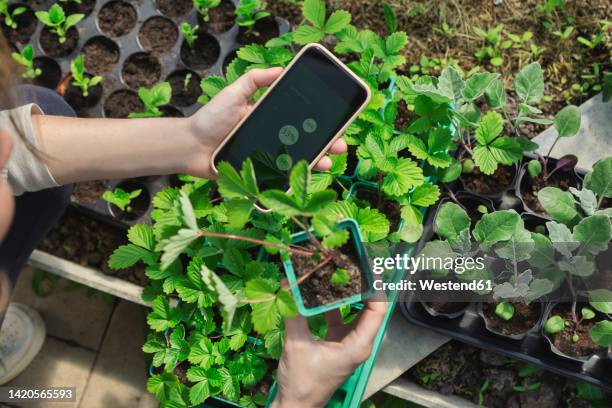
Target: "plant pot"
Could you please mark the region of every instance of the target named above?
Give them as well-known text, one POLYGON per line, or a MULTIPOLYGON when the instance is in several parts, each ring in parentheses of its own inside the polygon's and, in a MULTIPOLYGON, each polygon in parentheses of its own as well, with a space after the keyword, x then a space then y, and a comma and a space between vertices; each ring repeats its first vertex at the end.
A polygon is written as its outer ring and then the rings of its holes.
MULTIPOLYGON (((469 174, 462 173, 458 180, 464 190, 476 195, 490 199, 494 201, 502 201, 505 193, 513 187, 518 173, 518 163, 509 166, 499 165, 495 173, 491 175, 482 174, 476 166, 474 172, 469 174)), ((465 157, 465 152, 460 152, 458 158, 462 161, 465 157)))
POLYGON ((108 207, 111 215, 117 220, 129 222, 133 222, 142 218, 149 212, 151 201, 151 196, 146 186, 136 181, 130 181, 121 182, 116 188, 120 188, 129 193, 139 189, 142 190, 140 195, 132 200, 129 206, 131 210, 122 210, 114 204, 108 203, 108 207))
MULTIPOLYGON (((498 336, 514 340, 521 340, 526 337, 527 334, 531 332, 537 332, 542 324, 542 317, 546 309, 544 305, 540 302, 538 302, 529 306, 525 305, 525 306, 538 308, 536 322, 529 328, 521 332, 509 334, 495 328, 494 323, 487 318, 485 308, 484 310, 483 302, 478 303, 478 313, 484 322, 486 330, 498 336)), ((494 315, 502 326, 506 322, 494 315)), ((514 318, 513 317, 507 323, 511 322, 514 318)), ((498 303, 489 303, 492 305, 498 303)))
MULTIPOLYGON (((545 323, 557 306, 562 305, 559 303, 552 303, 549 304, 542 321, 541 333, 548 343, 552 352, 563 359, 581 363, 585 362, 595 355, 602 355, 608 351, 604 348, 599 349, 584 355, 574 355, 568 354, 557 347, 551 336, 555 336, 545 332, 544 327, 545 323)), ((595 311, 596 317, 590 321, 594 323, 606 317, 602 313, 595 311)), ((577 313, 580 313, 580 302, 576 307, 577 313)))
MULTIPOLYGON (((294 269, 294 264, 290 258, 283 261, 283 266, 288 279, 289 286, 297 304, 299 313, 305 316, 312 316, 336 309, 344 305, 360 302, 366 298, 373 291, 370 282, 372 278, 372 271, 368 260, 367 251, 363 243, 363 239, 357 223, 354 219, 348 218, 340 221, 339 225, 344 229, 348 229, 350 235, 349 242, 345 245, 351 245, 357 258, 358 266, 361 273, 361 285, 367 285, 366 289, 345 298, 335 300, 329 303, 306 307, 302 293, 302 288, 297 284, 298 276, 294 269)), ((308 238, 306 232, 304 231, 292 235, 292 243, 297 244, 305 242, 308 238)))
POLYGON ((434 317, 443 317, 449 319, 454 319, 459 317, 463 315, 470 306, 472 304, 468 302, 455 302, 449 303, 456 307, 454 307, 447 311, 437 310, 435 306, 430 302, 420 302, 421 306, 424 308, 427 313, 434 317))

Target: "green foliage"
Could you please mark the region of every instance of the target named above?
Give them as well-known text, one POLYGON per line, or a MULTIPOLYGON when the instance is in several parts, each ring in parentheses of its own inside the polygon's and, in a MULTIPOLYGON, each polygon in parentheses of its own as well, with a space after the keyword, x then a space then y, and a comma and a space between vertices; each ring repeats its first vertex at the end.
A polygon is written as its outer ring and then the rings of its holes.
POLYGON ((286 47, 277 47, 267 48, 258 44, 252 44, 243 47, 237 51, 238 58, 249 63, 248 69, 263 68, 267 68, 275 66, 286 66, 293 57, 292 53, 286 47))
POLYGON ((36 16, 41 23, 49 27, 51 32, 57 35, 60 44, 64 44, 66 41, 66 36, 69 29, 73 27, 84 18, 84 14, 75 14, 66 16, 63 9, 59 4, 55 3, 50 8, 48 11, 36 11, 36 16))
POLYGON ((248 32, 252 32, 257 21, 266 17, 270 16, 270 13, 264 10, 265 6, 264 2, 261 0, 241 0, 239 6, 235 9, 236 19, 236 23, 242 27, 247 27, 248 32))
POLYGON ((553 334, 558 333, 564 330, 565 326, 565 321, 560 316, 556 315, 549 317, 545 323, 544 327, 544 331, 549 334, 553 334))
POLYGON ((347 270, 342 268, 337 268, 333 275, 332 274, 331 280, 332 284, 339 286, 346 286, 350 281, 350 275, 349 275, 347 270))
POLYGON ((104 191, 102 198, 107 202, 116 206, 123 211, 129 212, 133 211, 130 206, 131 201, 137 197, 142 193, 142 189, 137 189, 130 192, 127 192, 121 188, 116 188, 112 191, 104 191))
POLYGON ((502 302, 498 304, 497 305, 495 309, 495 314, 501 318, 502 319, 506 321, 510 320, 513 316, 515 310, 513 304, 508 302, 502 302))
POLYGON ((4 23, 9 28, 14 30, 18 28, 18 23, 14 18, 26 12, 28 8, 21 6, 14 7, 11 11, 8 0, 0 0, 0 13, 3 17, 4 23))
POLYGON ((188 23, 187 22, 183 22, 180 27, 184 37, 189 47, 193 48, 195 42, 198 38, 199 29, 199 25, 195 24, 197 25, 192 26, 188 23))
MULTIPOLYGON (((209 13, 210 9, 217 7, 221 2, 221 0, 193 0, 193 5, 206 23, 210 20, 209 13)), ((184 31, 183 27, 184 23, 181 27, 184 31)), ((192 46, 192 43, 189 44, 192 46)))
POLYGON ((129 114, 128 118, 140 118, 159 117, 163 116, 163 112, 159 108, 162 106, 169 104, 172 96, 172 90, 170 84, 167 82, 163 82, 153 86, 152 88, 148 89, 144 87, 139 88, 138 92, 138 96, 145 106, 145 110, 142 112, 134 112, 129 114))
POLYGON ((25 79, 32 79, 36 78, 42 74, 42 69, 34 67, 34 53, 32 44, 28 44, 28 45, 24 47, 21 53, 13 52, 11 55, 14 60, 21 65, 24 69, 21 76, 25 79))
POLYGON ((80 54, 71 62, 70 66, 73 80, 72 85, 80 88, 82 93, 83 97, 89 97, 89 88, 97 85, 101 83, 103 79, 101 76, 90 76, 85 73, 84 59, 84 55, 80 54))
POLYGON ((348 27, 351 21, 351 15, 347 11, 341 10, 335 11, 326 19, 326 8, 324 0, 305 0, 302 4, 302 12, 305 18, 310 24, 305 24, 298 26, 294 32, 293 39, 296 43, 302 45, 314 42, 319 42, 327 35, 333 35, 348 27))

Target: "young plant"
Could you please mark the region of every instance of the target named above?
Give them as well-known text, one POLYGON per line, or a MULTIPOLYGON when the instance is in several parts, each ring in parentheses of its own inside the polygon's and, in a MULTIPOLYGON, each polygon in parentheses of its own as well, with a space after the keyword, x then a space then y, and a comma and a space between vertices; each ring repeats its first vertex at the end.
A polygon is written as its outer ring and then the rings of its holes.
POLYGON ((501 49, 501 42, 502 38, 501 33, 504 27, 503 23, 496 26, 485 31, 481 28, 474 26, 473 30, 479 37, 485 41, 485 47, 479 50, 475 54, 476 58, 481 61, 488 60, 492 66, 499 66, 503 64, 503 57, 501 49))
POLYGON ((324 0, 305 0, 302 4, 302 11, 304 18, 311 24, 303 24, 297 27, 294 32, 293 39, 297 44, 303 45, 314 42, 318 42, 325 38, 325 36, 338 34, 341 31, 349 26, 351 21, 351 15, 347 11, 341 10, 336 10, 326 18, 326 8, 324 0))
POLYGON ((51 32, 57 35, 59 43, 63 45, 66 41, 66 36, 69 29, 73 27, 84 18, 84 14, 74 14, 66 16, 63 9, 59 4, 54 3, 48 11, 37 11, 36 16, 40 22, 49 27, 51 32))
POLYGON ((209 10, 218 6, 221 2, 221 0, 193 0, 193 4, 194 6, 205 22, 208 22, 210 18, 209 14, 209 10))
POLYGON ((271 16, 269 12, 265 11, 265 3, 261 0, 242 0, 239 6, 235 9, 236 19, 236 23, 240 26, 246 28, 248 33, 252 33, 254 29, 256 22, 262 19, 271 16))
POLYGON ((142 192, 141 188, 130 192, 127 192, 120 188, 116 188, 112 191, 104 191, 102 198, 107 202, 116 206, 121 210, 128 213, 132 213, 132 209, 130 205, 133 199, 137 198, 142 192))
POLYGON ((29 43, 22 51, 21 53, 14 52, 11 54, 12 58, 24 68, 24 70, 22 74, 22 78, 27 79, 34 79, 42 74, 42 69, 34 67, 34 55, 33 46, 29 43))
POLYGON ((172 95, 172 90, 170 85, 167 81, 156 85, 149 89, 143 87, 139 88, 138 95, 145 107, 144 112, 134 112, 129 114, 128 118, 140 118, 159 117, 163 116, 163 112, 159 108, 170 103, 172 95))
POLYGON ((258 44, 251 44, 240 48, 237 52, 237 57, 244 61, 248 62, 249 64, 247 69, 263 68, 267 68, 275 66, 285 67, 293 57, 292 51, 284 47, 277 47, 267 48, 258 44))
POLYGON ((189 47, 193 48, 194 44, 198 37, 199 27, 197 24, 192 27, 189 23, 185 22, 183 22, 180 27, 182 32, 189 47))
POLYGON ((89 88, 97 85, 102 82, 103 78, 100 76, 96 75, 92 77, 87 75, 85 72, 84 59, 84 55, 80 54, 70 64, 72 76, 73 80, 72 85, 77 87, 81 90, 83 97, 89 97, 89 88))
POLYGON ((183 91, 187 91, 189 85, 192 79, 193 74, 190 72, 186 74, 184 79, 183 82, 183 91))
POLYGON ((4 18, 4 24, 8 27, 12 29, 17 29, 18 23, 14 18, 26 12, 28 8, 21 6, 15 7, 12 11, 8 9, 10 8, 7 0, 0 0, 0 13, 4 18))

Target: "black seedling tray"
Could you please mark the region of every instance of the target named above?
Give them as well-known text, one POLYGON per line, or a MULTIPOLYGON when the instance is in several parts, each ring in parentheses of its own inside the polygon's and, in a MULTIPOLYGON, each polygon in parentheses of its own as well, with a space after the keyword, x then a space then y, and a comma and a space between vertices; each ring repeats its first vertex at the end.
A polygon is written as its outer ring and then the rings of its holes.
MULTIPOLYGON (((107 106, 109 99, 120 94, 120 99, 131 98, 137 99, 138 86, 150 87, 165 80, 174 73, 187 71, 192 73, 192 81, 199 81, 209 75, 223 75, 224 66, 235 56, 235 51, 243 45, 238 42, 240 27, 232 22, 231 28, 223 32, 210 32, 207 23, 203 22, 193 7, 182 16, 173 18, 165 15, 157 8, 156 1, 152 0, 142 1, 103 0, 96 2, 92 11, 77 24, 78 43, 75 49, 66 56, 52 58, 46 54, 40 43, 40 38, 44 25, 38 21, 34 32, 27 41, 11 43, 11 47, 20 51, 29 43, 33 45, 36 61, 45 61, 48 67, 61 71, 59 88, 62 82, 70 73, 70 62, 82 52, 83 47, 91 41, 101 41, 119 51, 119 58, 109 71, 99 75, 103 76, 101 97, 98 102, 88 108, 78 109, 78 117, 109 117, 107 106), (205 38, 215 44, 213 48, 218 49, 218 55, 214 63, 204 68, 187 66, 181 58, 181 48, 185 40, 179 26, 182 22, 200 26, 200 38, 205 38), (136 13, 136 22, 128 32, 118 37, 111 37, 103 32, 98 21, 98 14, 102 8, 107 7, 112 3, 122 3, 136 13), (151 51, 146 49, 138 36, 144 23, 153 18, 162 19, 177 30, 177 42, 170 48, 163 51, 151 51), (129 86, 124 79, 123 71, 125 62, 132 56, 137 54, 148 55, 158 62, 159 68, 158 78, 151 83, 129 86)), ((103 222, 124 227, 138 223, 150 223, 151 204, 141 217, 130 220, 118 218, 107 202, 101 199, 92 204, 79 203, 73 196, 72 204, 76 209, 103 222)), ((173 184, 171 177, 161 176, 126 180, 110 180, 106 186, 111 190, 126 183, 136 184, 150 200, 159 191, 173 184)), ((201 107, 197 102, 187 106, 166 105, 166 116, 190 116, 201 107)), ((33 12, 42 10, 47 11, 57 1, 51 0, 42 1, 11 1, 10 6, 25 6, 33 12)), ((285 19, 274 17, 279 33, 283 34, 289 31, 290 25, 285 19)), ((77 11, 68 12, 69 7, 78 7, 71 3, 59 3, 64 9, 67 15, 77 11)), ((222 0, 238 6, 239 0, 222 0)), ((45 84, 53 88, 58 84, 45 84)), ((84 5, 92 1, 82 0, 84 5)))
MULTIPOLYGON (((399 300, 401 313, 409 322, 472 345, 540 366, 555 373, 585 381, 612 392, 612 353, 606 352, 598 353, 585 360, 560 356, 553 351, 551 345, 543 333, 543 321, 554 304, 542 303, 544 311, 538 323, 521 339, 513 339, 509 337, 495 334, 487 329, 485 320, 479 313, 481 303, 473 302, 468 305, 464 313, 457 317, 434 316, 427 312, 422 303, 417 300, 417 293, 410 291, 403 291, 399 300)), ((463 185, 458 182, 452 192, 457 196, 478 197, 482 199, 492 201, 496 209, 513 209, 522 214, 539 217, 546 221, 545 217, 534 213, 525 207, 522 200, 517 197, 517 191, 520 191, 520 183, 525 171, 524 164, 533 157, 527 156, 524 163, 517 166, 517 174, 513 184, 502 193, 494 196, 484 196, 471 192, 461 191, 463 185)), ((434 237, 434 220, 437 213, 437 207, 435 211, 430 211, 426 220, 423 235, 415 253, 419 253, 428 241, 434 237)), ((575 170, 579 183, 587 171, 579 169, 575 170)))

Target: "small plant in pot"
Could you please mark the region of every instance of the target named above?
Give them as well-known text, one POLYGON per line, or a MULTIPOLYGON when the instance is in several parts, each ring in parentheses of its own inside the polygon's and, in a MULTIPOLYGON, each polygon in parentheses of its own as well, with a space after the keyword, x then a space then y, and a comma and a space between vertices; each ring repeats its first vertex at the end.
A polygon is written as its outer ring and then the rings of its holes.
POLYGON ((121 219, 131 220, 139 218, 144 212, 141 205, 134 206, 133 201, 141 196, 143 189, 129 189, 132 191, 127 191, 120 187, 118 187, 111 191, 105 191, 102 196, 102 199, 109 203, 112 206, 116 207, 118 213, 116 216, 121 219))
POLYGON ((78 33, 75 28, 76 24, 84 18, 84 14, 73 14, 67 16, 61 6, 57 3, 52 5, 48 11, 37 11, 36 16, 41 23, 45 26, 40 36, 41 47, 52 57, 60 57, 68 55, 77 45, 78 39, 78 33))
POLYGON ((84 55, 80 54, 70 63, 71 76, 66 77, 66 80, 58 86, 59 93, 63 95, 67 102, 77 110, 94 106, 100 100, 102 93, 102 88, 100 84, 104 80, 100 75, 91 76, 85 72, 84 55))
POLYGON ((197 39, 198 39, 199 25, 191 26, 188 22, 183 22, 180 27, 183 35, 186 41, 190 48, 193 48, 197 39))
POLYGON ((14 30, 18 28, 18 22, 14 19, 18 16, 26 12, 28 8, 21 6, 15 8, 11 10, 9 6, 9 0, 0 0, 0 15, 3 17, 4 23, 6 26, 14 30))
POLYGON ((21 53, 13 52, 11 55, 13 59, 23 67, 23 71, 21 75, 23 79, 34 79, 38 77, 42 74, 42 69, 34 67, 34 55, 33 46, 29 43, 22 51, 21 53))
POLYGON ((128 118, 139 118, 160 117, 164 116, 164 112, 160 108, 170 103, 172 96, 172 90, 170 84, 167 82, 162 82, 148 89, 144 87, 139 88, 138 95, 144 106, 144 112, 134 112, 129 114, 128 118))
POLYGON ((578 179, 574 171, 578 158, 573 155, 567 155, 556 160, 551 158, 554 147, 561 138, 574 136, 579 132, 581 121, 581 113, 577 107, 570 105, 564 108, 555 115, 554 124, 558 134, 545 156, 538 154, 538 158, 529 161, 521 170, 521 176, 517 183, 518 189, 517 193, 523 202, 526 208, 535 213, 545 215, 545 211, 538 199, 539 192, 547 187, 557 187, 565 191, 578 186, 578 179))
POLYGON ((265 2, 261 0, 242 0, 239 5, 235 10, 236 18, 236 22, 240 27, 238 41, 242 44, 248 44, 253 43, 264 44, 269 40, 278 36, 279 32, 278 26, 275 20, 269 12, 265 11, 265 2))
POLYGON ((206 23, 210 20, 209 12, 210 10, 219 6, 222 0, 193 0, 193 4, 198 13, 202 16, 202 18, 206 23))

